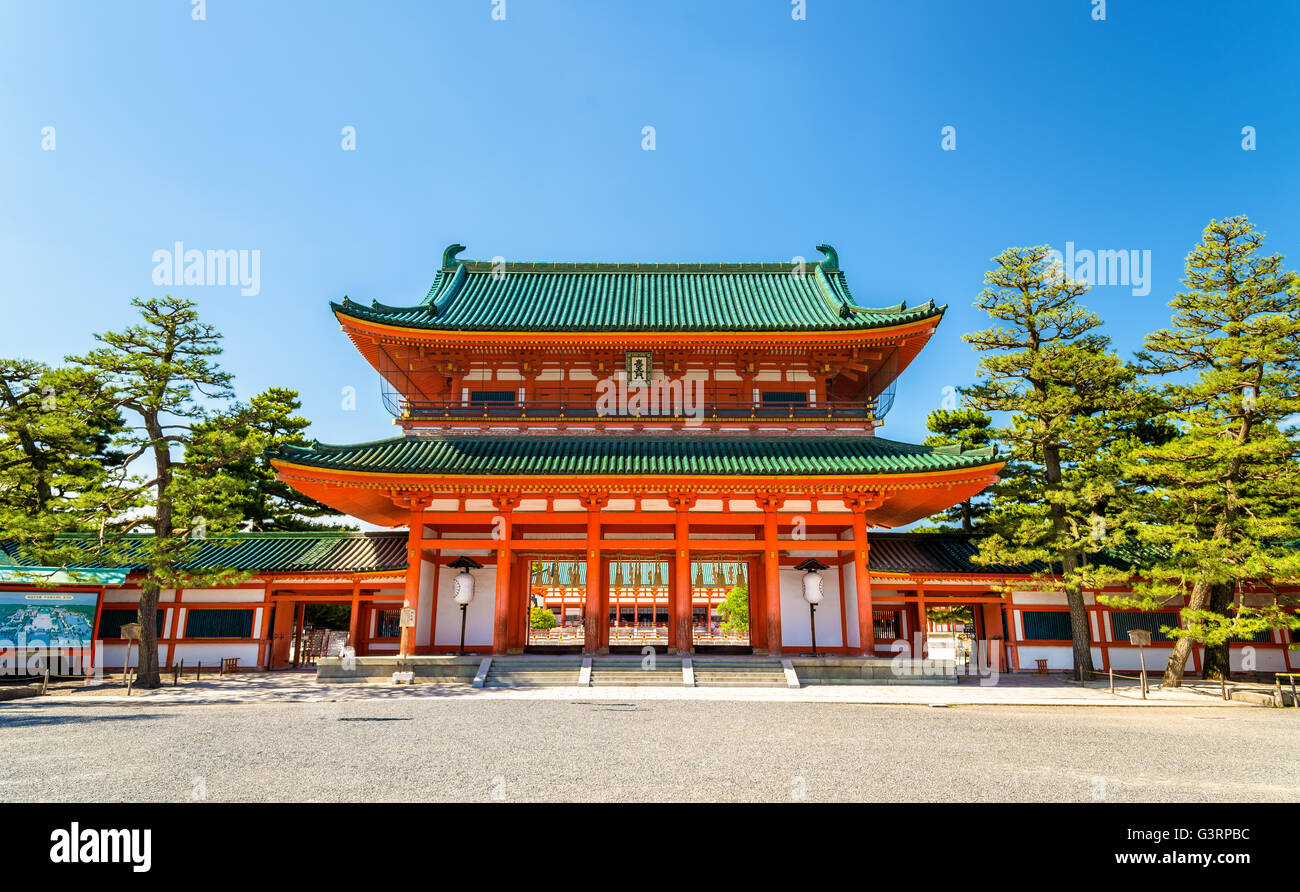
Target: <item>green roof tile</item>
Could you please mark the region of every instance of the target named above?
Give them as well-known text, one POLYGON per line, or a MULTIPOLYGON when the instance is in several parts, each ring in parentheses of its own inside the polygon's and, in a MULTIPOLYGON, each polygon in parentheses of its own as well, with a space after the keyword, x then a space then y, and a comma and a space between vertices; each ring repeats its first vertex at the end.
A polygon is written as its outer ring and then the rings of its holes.
POLYGON ((844 438, 789 438, 642 437, 442 437, 410 436, 354 445, 313 444, 282 447, 273 457, 291 463, 332 469, 389 473, 505 476, 514 475, 626 475, 649 476, 691 474, 761 476, 801 475, 892 474, 951 470, 992 464, 986 453, 956 455, 876 437, 844 438))
MULTIPOLYGON (((210 537, 194 557, 179 566, 186 571, 219 568, 257 572, 369 572, 402 569, 406 563, 406 537, 405 533, 373 535, 360 532, 322 531, 316 532, 230 534, 210 537)), ((32 565, 15 542, 0 542, 0 552, 22 567, 32 565)), ((89 559, 81 567, 99 567, 100 563, 89 559)), ((142 565, 129 564, 125 569, 136 571, 144 569, 142 565)), ((134 540, 139 541, 148 537, 136 536, 134 540)))
POLYGON ((455 261, 458 246, 451 246, 425 300, 413 306, 399 307, 374 303, 368 307, 347 299, 331 305, 336 313, 364 320, 414 329, 480 331, 600 331, 617 332, 862 330, 902 324, 942 315, 946 308, 930 302, 908 310, 905 304, 873 309, 855 304, 831 247, 820 246, 828 259, 807 264, 803 275, 796 276, 791 262, 714 264, 602 263, 505 263, 503 271, 487 261, 455 261))
MULTIPOLYGON (((358 532, 322 532, 314 533, 253 533, 212 537, 213 544, 185 566, 189 569, 231 568, 255 572, 335 572, 400 571, 406 569, 406 531, 358 532)), ((1038 561, 1027 565, 980 565, 971 561, 978 548, 980 534, 956 533, 883 532, 873 530, 869 533, 871 570, 881 572, 968 575, 1032 574, 1046 571, 1048 566, 1038 561)), ((123 585, 128 568, 104 569, 89 563, 47 579, 46 583, 123 585)), ((1089 556, 1091 561, 1123 569, 1149 567, 1155 559, 1151 552, 1107 551, 1089 556)), ((17 566, 8 567, 9 574, 0 573, 0 581, 12 584, 33 584, 32 572, 56 572, 30 566, 13 542, 0 542, 0 553, 18 556, 17 566)))

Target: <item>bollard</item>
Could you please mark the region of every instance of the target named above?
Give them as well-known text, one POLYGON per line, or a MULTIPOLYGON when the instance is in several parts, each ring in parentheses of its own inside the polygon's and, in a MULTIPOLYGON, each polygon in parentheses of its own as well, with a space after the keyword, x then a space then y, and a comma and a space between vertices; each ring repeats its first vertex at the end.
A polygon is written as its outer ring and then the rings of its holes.
POLYGON ((196 666, 196 681, 200 680, 201 676, 201 668, 202 664, 200 659, 196 666))
POLYGON ((183 658, 179 663, 174 669, 173 674, 173 686, 177 685, 183 666, 183 658))
POLYGON ((1282 691, 1279 676, 1275 674, 1275 706, 1280 707, 1284 706, 1282 691))
POLYGON ((1294 674, 1290 676, 1292 699, 1292 704, 1293 708, 1300 708, 1300 699, 1297 698, 1295 675, 1294 674))
POLYGON ((1221 676, 1221 689, 1222 699, 1226 701, 1229 700, 1228 692, 1226 685, 1226 677, 1221 676))
POLYGON ((1114 670, 1113 666, 1109 668, 1109 690, 1112 695, 1115 693, 1115 689, 1114 670))
POLYGON ((46 694, 49 684, 50 672, 47 666, 43 674, 43 680, 40 689, 40 693, 42 696, 46 694))

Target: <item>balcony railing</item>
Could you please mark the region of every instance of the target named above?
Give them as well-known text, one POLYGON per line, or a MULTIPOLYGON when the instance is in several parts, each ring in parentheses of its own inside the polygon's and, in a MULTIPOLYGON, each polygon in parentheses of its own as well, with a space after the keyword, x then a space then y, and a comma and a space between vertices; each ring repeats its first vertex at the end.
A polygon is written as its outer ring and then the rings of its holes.
POLYGON ((806 419, 865 422, 877 418, 875 400, 859 401, 839 400, 819 401, 814 404, 803 402, 705 401, 688 413, 681 405, 669 405, 637 411, 600 412, 594 399, 564 400, 520 399, 407 400, 397 398, 388 406, 393 413, 404 420, 420 421, 488 419, 526 419, 533 418, 600 419, 615 422, 633 419, 659 420, 668 422, 694 420, 720 421, 750 419, 769 421, 806 419))

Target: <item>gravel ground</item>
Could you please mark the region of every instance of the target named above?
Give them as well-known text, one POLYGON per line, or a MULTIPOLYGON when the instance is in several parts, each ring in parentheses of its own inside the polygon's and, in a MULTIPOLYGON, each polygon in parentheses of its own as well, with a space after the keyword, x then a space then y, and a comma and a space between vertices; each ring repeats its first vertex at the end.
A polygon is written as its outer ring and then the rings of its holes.
POLYGON ((172 801, 204 798, 210 801, 819 801, 1300 801, 1300 764, 1293 756, 1299 718, 1289 710, 1245 709, 1222 710, 988 706, 952 708, 815 703, 662 701, 421 700, 221 705, 99 704, 90 699, 58 702, 16 701, 0 705, 0 801, 172 801))

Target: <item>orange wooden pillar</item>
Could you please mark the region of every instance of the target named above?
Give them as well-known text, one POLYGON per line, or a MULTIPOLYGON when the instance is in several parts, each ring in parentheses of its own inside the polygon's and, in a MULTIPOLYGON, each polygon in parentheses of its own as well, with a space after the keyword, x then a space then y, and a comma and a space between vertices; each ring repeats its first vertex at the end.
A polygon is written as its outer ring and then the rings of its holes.
POLYGON ((511 568, 513 561, 511 546, 513 510, 518 503, 518 496, 513 494, 498 494, 493 496, 493 503, 499 512, 492 537, 498 541, 494 614, 493 654, 505 655, 509 648, 509 613, 511 601, 511 568))
POLYGON ((776 512, 783 500, 778 496, 769 495, 758 500, 764 511, 764 593, 766 628, 766 641, 768 653, 774 655, 780 655, 782 647, 782 640, 778 540, 776 512))
POLYGON ((746 557, 746 583, 749 593, 750 621, 750 644, 755 648, 766 647, 766 599, 762 597, 761 578, 764 559, 762 553, 746 557))
POLYGON ((432 569, 433 577, 431 587, 428 648, 427 653, 432 653, 436 639, 439 588, 440 584, 440 563, 441 551, 433 551, 432 556, 432 569))
POLYGON ((865 520, 865 506, 859 501, 851 505, 853 513, 854 563, 860 647, 862 654, 874 657, 875 651, 874 626, 871 585, 869 567, 869 548, 865 520))
POLYGON ((918 585, 916 590, 918 619, 917 643, 918 651, 914 656, 918 658, 925 656, 927 647, 928 627, 927 610, 923 585, 918 585))
POLYGON ((693 642, 693 595, 690 571, 691 567, 688 512, 695 502, 694 495, 674 494, 670 499, 670 503, 676 510, 675 521, 673 582, 670 599, 670 649, 675 649, 677 653, 688 654, 692 652, 693 642))
POLYGON ((599 653, 603 645, 602 635, 608 612, 604 605, 604 589, 602 577, 600 546, 601 532, 599 513, 608 500, 604 495, 588 495, 583 497, 582 502, 587 512, 587 522, 586 583, 584 597, 584 653, 591 654, 599 653))
POLYGON ((299 602, 296 607, 295 616, 295 636, 293 666, 296 668, 301 664, 303 627, 305 623, 305 602, 299 602))
MULTIPOLYGON (((980 608, 982 615, 984 632, 987 643, 988 662, 998 671, 1003 670, 1003 643, 1005 639, 1001 604, 985 604, 980 608)), ((1103 646, 1103 658, 1107 651, 1103 646)))
POLYGON ((405 579, 403 607, 416 610, 416 626, 407 627, 403 625, 400 630, 399 654, 404 657, 413 651, 415 640, 415 631, 418 626, 418 609, 420 577, 422 567, 423 519, 423 507, 413 507, 409 523, 407 550, 407 569, 405 579))
POLYGON ((354 578, 353 583, 350 610, 348 638, 348 646, 352 647, 355 653, 360 654, 358 647, 358 631, 360 616, 360 578, 354 578))

